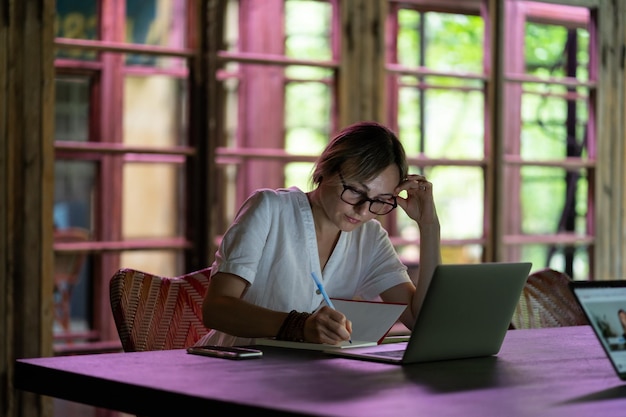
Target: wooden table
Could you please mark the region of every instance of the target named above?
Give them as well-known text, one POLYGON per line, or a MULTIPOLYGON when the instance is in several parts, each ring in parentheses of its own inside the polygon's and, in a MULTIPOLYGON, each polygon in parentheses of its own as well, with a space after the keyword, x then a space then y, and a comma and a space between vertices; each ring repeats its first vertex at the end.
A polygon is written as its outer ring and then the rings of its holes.
POLYGON ((17 360, 15 384, 18 389, 134 414, 157 416, 190 415, 196 416, 209 415, 302 416, 331 416, 342 417, 395 416, 555 417, 626 416, 626 386, 615 374, 589 326, 509 331, 499 354, 494 357, 399 366, 331 357, 320 352, 264 348, 263 359, 235 361, 191 355, 179 350, 24 359, 17 360))

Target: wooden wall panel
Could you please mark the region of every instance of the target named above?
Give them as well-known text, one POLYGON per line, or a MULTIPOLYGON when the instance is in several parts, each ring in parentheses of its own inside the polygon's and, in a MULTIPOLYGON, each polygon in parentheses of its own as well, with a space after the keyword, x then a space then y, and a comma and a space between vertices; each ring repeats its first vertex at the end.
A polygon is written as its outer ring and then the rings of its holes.
POLYGON ((8 203, 9 193, 8 184, 9 173, 10 149, 8 140, 7 113, 8 67, 9 31, 8 25, 9 13, 8 3, 3 0, 0 4, 0 88, 2 92, 0 96, 0 269, 0 319, 0 415, 9 416, 15 414, 15 406, 12 394, 11 380, 13 368, 11 364, 14 356, 8 335, 11 333, 12 313, 9 309, 11 305, 12 282, 9 278, 9 261, 11 249, 9 243, 8 227, 9 213, 8 203))
POLYGON ((591 274, 593 279, 624 279, 626 275, 626 264, 624 260, 626 253, 626 198, 624 187, 626 181, 625 160, 624 131, 625 110, 624 105, 625 83, 624 58, 626 4, 622 2, 603 2, 597 10, 599 26, 598 35, 599 58, 598 87, 597 95, 600 99, 597 106, 597 174, 595 180, 590 181, 590 186, 595 187, 596 202, 595 209, 597 243, 594 251, 595 267, 591 274))
POLYGON ((0 231, 0 256, 2 271, 0 275, 0 314, 2 318, 0 356, 0 414, 4 416, 46 416, 52 414, 52 402, 48 399, 24 392, 15 392, 12 385, 14 359, 20 357, 48 356, 52 354, 52 271, 53 267, 52 234, 53 165, 54 161, 53 140, 54 67, 53 56, 54 0, 4 0, 0 4, 0 81, 2 87, 0 122, 2 144, 0 162, 0 207, 1 222, 0 231))

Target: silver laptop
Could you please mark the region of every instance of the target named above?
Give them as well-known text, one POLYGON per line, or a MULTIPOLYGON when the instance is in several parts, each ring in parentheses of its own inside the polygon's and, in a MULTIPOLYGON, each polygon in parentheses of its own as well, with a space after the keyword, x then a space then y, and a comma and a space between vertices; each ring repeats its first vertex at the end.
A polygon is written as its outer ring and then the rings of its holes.
POLYGON ((532 263, 522 262, 511 263, 449 264, 439 265, 435 271, 421 310, 414 325, 408 342, 386 343, 370 347, 324 351, 330 354, 349 358, 399 364, 409 364, 423 362, 489 356, 498 354, 530 271, 532 263))
POLYGON ((568 284, 587 318, 615 371, 620 379, 626 380, 626 280, 607 280, 603 281, 573 281, 568 284))

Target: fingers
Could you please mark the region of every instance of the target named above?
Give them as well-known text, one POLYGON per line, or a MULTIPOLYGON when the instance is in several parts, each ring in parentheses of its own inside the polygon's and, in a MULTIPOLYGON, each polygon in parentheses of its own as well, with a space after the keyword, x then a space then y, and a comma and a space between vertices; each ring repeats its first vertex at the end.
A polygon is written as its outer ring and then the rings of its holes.
POLYGON ((352 330, 352 324, 342 313, 327 306, 323 306, 312 315, 307 322, 307 326, 311 321, 309 329, 305 328, 306 335, 308 341, 319 343, 334 344, 349 340, 352 330))
POLYGON ((425 176, 417 174, 411 174, 398 186, 396 190, 398 193, 406 190, 410 194, 414 193, 427 191, 432 190, 432 184, 427 180, 425 176))
MULTIPOLYGON (((348 337, 350 338, 350 336, 352 333, 352 325, 351 321, 346 318, 345 325, 345 329, 346 329, 348 333, 348 337)), ((345 338, 344 340, 346 340, 345 338)))
POLYGON ((417 222, 420 226, 428 224, 434 224, 438 222, 434 205, 433 190, 433 186, 431 182, 427 180, 425 176, 417 174, 407 175, 407 177, 396 189, 396 193, 406 192, 406 197, 398 196, 396 200, 398 204, 406 213, 409 217, 417 222))
POLYGON ((351 332, 351 322, 339 311, 328 308, 328 319, 325 323, 326 336, 329 338, 330 342, 324 342, 334 344, 343 341, 349 340, 351 332))

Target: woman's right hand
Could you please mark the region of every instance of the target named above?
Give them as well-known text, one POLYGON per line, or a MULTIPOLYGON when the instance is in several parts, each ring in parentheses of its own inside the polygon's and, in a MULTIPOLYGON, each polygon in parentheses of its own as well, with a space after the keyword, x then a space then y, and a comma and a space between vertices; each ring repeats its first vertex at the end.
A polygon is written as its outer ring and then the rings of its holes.
POLYGON ((321 343, 335 345, 345 341, 349 340, 352 332, 352 322, 348 320, 344 314, 327 306, 322 306, 305 321, 304 335, 306 342, 321 343))

